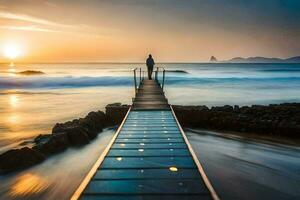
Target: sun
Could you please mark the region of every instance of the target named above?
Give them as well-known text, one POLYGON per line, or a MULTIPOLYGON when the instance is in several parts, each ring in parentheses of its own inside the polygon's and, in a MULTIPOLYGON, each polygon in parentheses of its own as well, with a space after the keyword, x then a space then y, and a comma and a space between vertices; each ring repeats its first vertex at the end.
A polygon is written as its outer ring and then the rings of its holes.
POLYGON ((4 56, 10 59, 15 59, 21 55, 21 50, 20 46, 13 44, 8 44, 10 45, 6 45, 3 50, 4 56))

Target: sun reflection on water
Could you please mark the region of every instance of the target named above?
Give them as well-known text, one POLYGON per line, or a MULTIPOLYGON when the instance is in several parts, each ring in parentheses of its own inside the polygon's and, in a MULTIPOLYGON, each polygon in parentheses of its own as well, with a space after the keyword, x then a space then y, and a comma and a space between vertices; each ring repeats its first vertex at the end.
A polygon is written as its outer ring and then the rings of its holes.
POLYGON ((8 122, 11 124, 18 124, 20 120, 20 116, 16 114, 12 114, 12 115, 8 117, 8 122))
MULTIPOLYGON (((11 76, 16 76, 16 69, 14 68, 9 68, 8 71, 8 75, 11 76)), ((12 65, 11 67, 13 67, 12 65)))
POLYGON ((9 96, 9 102, 10 106, 16 108, 19 104, 19 99, 17 95, 15 95, 13 94, 9 96))
POLYGON ((46 190, 48 186, 47 182, 43 178, 39 176, 34 174, 28 173, 29 174, 25 174, 19 177, 18 178, 15 183, 10 189, 9 195, 14 197, 21 196, 36 194, 40 193, 46 190))

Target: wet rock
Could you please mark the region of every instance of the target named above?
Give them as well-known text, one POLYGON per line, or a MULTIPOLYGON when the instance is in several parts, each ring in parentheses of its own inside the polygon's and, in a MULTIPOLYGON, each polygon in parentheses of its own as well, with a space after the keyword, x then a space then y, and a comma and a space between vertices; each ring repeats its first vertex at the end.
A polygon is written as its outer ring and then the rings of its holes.
MULTIPOLYGON (((90 112, 86 117, 77 119, 63 123, 56 123, 52 130, 52 134, 41 135, 37 136, 34 140, 35 145, 31 148, 25 147, 20 149, 16 149, 8 151, 0 155, 0 172, 4 172, 3 173, 25 168, 31 166, 40 162, 50 155, 58 153, 66 149, 71 146, 79 146, 87 144, 93 139, 97 137, 98 133, 102 132, 103 129, 116 123, 116 122, 111 120, 104 112, 100 111, 96 111, 94 112, 90 112)), ((122 117, 121 113, 122 113, 130 107, 124 106, 115 103, 115 111, 119 114, 114 116, 122 117)), ((120 121, 124 118, 120 119, 115 118, 116 121, 120 121)), ((109 113, 112 115, 114 113, 109 113)))
POLYGON ((79 126, 67 129, 67 133, 69 140, 71 144, 71 145, 75 146, 79 146, 84 145, 89 143, 89 138, 87 130, 79 126))
POLYGON ((88 130, 82 126, 65 123, 64 125, 59 124, 59 125, 56 126, 54 130, 55 132, 51 133, 54 135, 61 135, 66 134, 70 143, 70 145, 74 146, 78 146, 86 144, 88 144, 90 140, 88 130))
POLYGON ((45 143, 51 138, 51 134, 42 134, 38 135, 35 139, 34 137, 34 141, 36 144, 40 144, 45 143))
POLYGON ((26 147, 23 148, 10 150, 0 155, 0 173, 5 173, 15 171, 17 170, 26 168, 42 162, 45 158, 45 156, 41 153, 33 149, 26 147))
POLYGON ((239 112, 240 110, 239 111, 239 106, 238 105, 234 105, 234 109, 233 107, 234 112, 239 112))
MULTIPOLYGON (((75 119, 75 120, 63 123, 58 123, 53 127, 52 132, 53 134, 57 133, 68 132, 72 132, 72 136, 74 134, 75 130, 73 129, 76 129, 83 134, 83 132, 89 136, 87 137, 91 140, 95 138, 98 134, 100 132, 102 132, 103 128, 107 127, 110 123, 106 115, 101 111, 96 111, 98 112, 90 112, 85 118, 75 119)), ((75 135, 79 135, 81 134, 77 134, 75 135)))
POLYGON ((105 107, 106 111, 105 113, 110 123, 109 125, 112 126, 120 124, 126 115, 127 112, 130 107, 129 105, 123 105, 120 103, 112 103, 114 104, 109 104, 105 107))
POLYGON ((69 139, 67 134, 65 133, 58 133, 51 135, 51 137, 47 138, 47 141, 37 142, 36 146, 35 146, 32 148, 38 151, 46 155, 49 155, 61 152, 68 148, 70 145, 69 139))
POLYGON ((229 105, 225 105, 225 106, 212 107, 211 110, 212 111, 227 112, 232 112, 233 111, 233 107, 229 105))
POLYGON ((94 139, 97 135, 97 133, 102 132, 102 130, 103 128, 108 126, 108 120, 106 116, 102 111, 97 111, 99 112, 90 112, 84 119, 80 119, 78 122, 79 125, 84 127, 88 130, 88 134, 90 138, 90 139, 94 139))
POLYGON ((272 104, 268 106, 258 105, 240 107, 236 105, 233 107, 229 105, 214 107, 210 109, 202 109, 201 106, 173 106, 175 112, 178 119, 182 126, 193 128, 201 128, 222 130, 246 132, 264 134, 285 136, 287 137, 300 138, 300 103, 292 103, 290 104, 286 103, 284 104, 272 104))

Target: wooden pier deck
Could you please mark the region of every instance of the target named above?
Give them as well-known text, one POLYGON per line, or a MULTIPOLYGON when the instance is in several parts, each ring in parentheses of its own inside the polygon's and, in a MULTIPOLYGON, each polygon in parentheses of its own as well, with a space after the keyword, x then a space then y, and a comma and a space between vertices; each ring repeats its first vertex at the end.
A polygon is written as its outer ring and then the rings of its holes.
POLYGON ((162 89, 159 83, 155 80, 144 80, 141 84, 137 91, 136 96, 133 101, 133 109, 136 110, 170 110, 170 107, 162 89))
POLYGON ((110 143, 81 184, 72 197, 72 199, 91 200, 101 199, 106 200, 151 200, 158 199, 163 200, 167 199, 178 200, 192 200, 197 199, 202 200, 212 199, 217 200, 219 199, 204 172, 202 167, 184 133, 171 107, 169 106, 162 90, 157 82, 152 80, 146 80, 141 85, 131 107, 110 143))

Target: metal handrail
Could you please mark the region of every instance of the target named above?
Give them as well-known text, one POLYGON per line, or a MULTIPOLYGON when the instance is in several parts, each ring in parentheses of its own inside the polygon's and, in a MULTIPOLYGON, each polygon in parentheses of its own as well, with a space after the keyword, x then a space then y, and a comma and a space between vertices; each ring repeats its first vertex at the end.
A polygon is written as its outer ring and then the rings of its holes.
MULTIPOLYGON (((140 68, 137 67, 133 69, 134 76, 134 80, 135 94, 137 94, 137 92, 145 77, 145 71, 140 68), (138 76, 139 74, 139 78, 138 76)), ((156 70, 154 71, 155 75, 155 79, 160 85, 163 91, 164 88, 165 82, 165 71, 164 67, 156 67, 156 70), (160 83, 159 78, 159 72, 162 72, 162 80, 160 83)))
POLYGON ((134 75, 134 79, 135 93, 136 94, 138 90, 144 79, 144 72, 146 72, 141 69, 143 68, 134 68, 133 71, 134 75), (139 84, 137 81, 137 71, 139 71, 139 84))
POLYGON ((165 79, 165 73, 166 69, 165 71, 164 67, 156 67, 155 76, 155 80, 161 85, 162 91, 164 89, 165 79), (158 78, 158 74, 160 71, 160 69, 162 69, 161 73, 162 71, 162 83, 160 83, 158 78))

